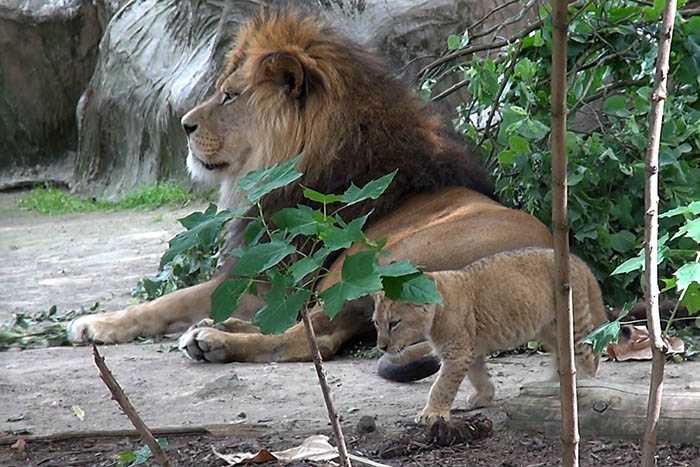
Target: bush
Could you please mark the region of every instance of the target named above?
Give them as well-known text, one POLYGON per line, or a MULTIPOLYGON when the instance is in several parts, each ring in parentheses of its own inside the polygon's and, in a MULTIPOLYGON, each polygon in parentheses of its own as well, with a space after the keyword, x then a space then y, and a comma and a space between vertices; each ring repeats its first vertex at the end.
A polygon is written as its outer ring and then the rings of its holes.
MULTIPOLYGON (((643 247, 644 165, 651 91, 654 77, 661 9, 632 1, 599 0, 587 3, 581 11, 572 6, 568 58, 569 68, 567 153, 569 162, 569 216, 572 250, 587 261, 602 283, 607 303, 619 306, 640 296, 639 273, 610 276, 614 269, 643 247)), ((467 87, 470 98, 459 106, 456 127, 472 142, 485 147, 488 165, 496 180, 497 194, 505 204, 530 212, 549 225, 551 217, 549 130, 551 121, 550 93, 551 18, 548 9, 542 9, 542 26, 523 38, 514 42, 495 57, 473 57, 468 61, 436 69, 424 77, 422 88, 425 93, 444 77, 457 74, 467 87)), ((680 18, 676 21, 660 154, 660 192, 661 212, 700 200, 700 17, 680 18)), ((688 255, 680 254, 663 265, 659 275, 670 277, 678 262, 688 260, 688 255)), ((660 237, 681 222, 675 216, 661 219, 660 237)), ((469 46, 466 32, 463 41, 452 40, 452 48, 469 46)), ((681 245, 676 250, 693 249, 694 245, 681 245)))

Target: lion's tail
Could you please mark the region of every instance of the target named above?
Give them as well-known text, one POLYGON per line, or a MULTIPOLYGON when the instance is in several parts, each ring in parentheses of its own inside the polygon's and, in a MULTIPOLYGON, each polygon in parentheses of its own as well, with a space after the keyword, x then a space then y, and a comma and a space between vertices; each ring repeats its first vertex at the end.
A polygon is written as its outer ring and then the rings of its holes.
POLYGON ((588 376, 595 377, 598 371, 600 360, 600 356, 594 353, 592 347, 588 344, 578 342, 586 337, 590 332, 606 320, 605 308, 599 283, 587 265, 581 260, 577 258, 575 267, 583 269, 581 272, 585 282, 581 284, 582 289, 583 302, 576 312, 574 327, 576 347, 575 350, 578 366, 583 369, 588 376))

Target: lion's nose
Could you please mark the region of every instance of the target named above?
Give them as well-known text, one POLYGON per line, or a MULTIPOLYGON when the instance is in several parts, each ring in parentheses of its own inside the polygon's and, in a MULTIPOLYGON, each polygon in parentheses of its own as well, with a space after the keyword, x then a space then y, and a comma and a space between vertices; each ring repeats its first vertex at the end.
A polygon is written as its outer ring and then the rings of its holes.
POLYGON ((188 136, 192 134, 197 128, 197 125, 192 125, 184 123, 183 122, 183 127, 185 132, 187 135, 188 136))

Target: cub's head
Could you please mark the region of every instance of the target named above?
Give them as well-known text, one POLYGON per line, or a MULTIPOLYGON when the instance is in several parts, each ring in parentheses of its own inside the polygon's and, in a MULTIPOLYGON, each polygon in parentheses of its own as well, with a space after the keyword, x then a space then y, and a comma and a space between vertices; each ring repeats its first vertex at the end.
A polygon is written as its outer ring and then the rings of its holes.
POLYGON ((403 350, 412 345, 426 340, 430 333, 434 315, 435 305, 419 305, 393 301, 385 297, 384 293, 379 293, 374 296, 375 300, 375 307, 373 317, 373 322, 377 331, 377 346, 381 351, 392 354, 400 354, 403 350))
POLYGON ((228 55, 211 96, 184 115, 181 121, 187 136, 189 152, 187 159, 187 167, 193 178, 199 181, 221 183, 224 190, 240 176, 248 172, 282 162, 303 151, 304 157, 299 168, 306 174, 312 174, 319 163, 313 160, 314 154, 331 154, 341 135, 331 128, 345 117, 347 108, 339 109, 345 96, 349 96, 345 70, 352 62, 344 51, 349 50, 342 40, 318 19, 292 12, 264 12, 241 27, 234 47, 228 55))

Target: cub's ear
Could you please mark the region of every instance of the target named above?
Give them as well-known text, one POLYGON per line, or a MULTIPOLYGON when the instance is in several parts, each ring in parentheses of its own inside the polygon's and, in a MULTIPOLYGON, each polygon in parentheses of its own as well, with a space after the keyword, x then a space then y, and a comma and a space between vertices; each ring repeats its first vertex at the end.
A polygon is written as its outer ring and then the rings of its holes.
POLYGON ((284 52, 275 52, 264 56, 258 63, 253 75, 254 84, 258 85, 264 83, 271 83, 284 89, 289 96, 295 98, 299 97, 303 93, 306 78, 304 68, 301 62, 297 57, 290 53, 284 52))

